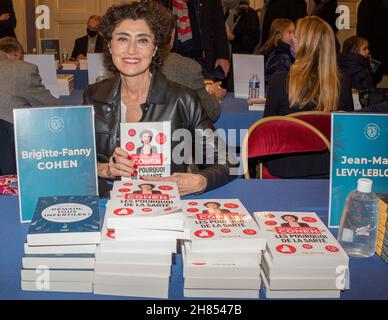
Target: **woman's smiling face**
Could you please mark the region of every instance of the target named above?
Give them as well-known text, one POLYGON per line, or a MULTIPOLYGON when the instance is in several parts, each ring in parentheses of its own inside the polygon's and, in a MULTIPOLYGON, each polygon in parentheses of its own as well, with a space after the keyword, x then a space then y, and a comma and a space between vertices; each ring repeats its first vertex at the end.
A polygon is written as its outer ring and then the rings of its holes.
POLYGON ((149 68, 152 62, 152 59, 156 52, 156 49, 154 43, 154 36, 151 30, 145 21, 141 19, 137 20, 127 19, 120 23, 114 31, 112 37, 110 44, 113 62, 119 72, 125 76, 137 76, 146 72, 149 68))

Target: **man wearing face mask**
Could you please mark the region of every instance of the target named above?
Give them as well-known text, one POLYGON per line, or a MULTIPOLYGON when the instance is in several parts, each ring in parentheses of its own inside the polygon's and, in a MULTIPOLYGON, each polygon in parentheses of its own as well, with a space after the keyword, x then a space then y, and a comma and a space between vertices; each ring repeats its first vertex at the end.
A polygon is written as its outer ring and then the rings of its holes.
POLYGON ((80 38, 76 39, 73 51, 71 57, 72 60, 76 60, 85 59, 88 53, 103 53, 103 39, 98 33, 101 20, 101 16, 94 15, 89 18, 87 26, 87 35, 80 38))

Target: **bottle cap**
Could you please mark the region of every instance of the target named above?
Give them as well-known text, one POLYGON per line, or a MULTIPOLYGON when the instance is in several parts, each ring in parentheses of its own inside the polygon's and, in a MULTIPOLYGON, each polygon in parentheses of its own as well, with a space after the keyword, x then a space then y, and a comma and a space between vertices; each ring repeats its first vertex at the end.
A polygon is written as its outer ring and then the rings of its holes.
POLYGON ((373 182, 372 180, 363 178, 358 180, 357 190, 360 192, 366 193, 370 193, 372 190, 372 186, 373 182))

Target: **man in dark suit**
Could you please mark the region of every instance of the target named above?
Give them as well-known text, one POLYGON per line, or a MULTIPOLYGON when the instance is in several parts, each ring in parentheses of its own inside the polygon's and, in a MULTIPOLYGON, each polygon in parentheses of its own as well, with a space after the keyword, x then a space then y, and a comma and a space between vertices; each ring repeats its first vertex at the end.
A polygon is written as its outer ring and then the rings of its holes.
POLYGON ((8 36, 17 38, 16 37, 14 30, 16 26, 16 19, 12 0, 1 0, 0 3, 0 38, 6 37, 8 36))
POLYGON ((76 60, 85 59, 88 53, 103 53, 103 38, 98 34, 99 28, 101 21, 101 17, 94 15, 89 18, 87 26, 87 35, 80 38, 76 39, 74 48, 71 57, 72 60, 76 60))
POLYGON ((228 43, 224 21, 223 14, 222 4, 220 0, 180 0, 176 1, 168 0, 158 0, 175 13, 177 20, 177 29, 173 51, 182 55, 193 59, 200 63, 203 69, 203 74, 206 79, 219 80, 223 80, 228 73, 230 68, 228 43))

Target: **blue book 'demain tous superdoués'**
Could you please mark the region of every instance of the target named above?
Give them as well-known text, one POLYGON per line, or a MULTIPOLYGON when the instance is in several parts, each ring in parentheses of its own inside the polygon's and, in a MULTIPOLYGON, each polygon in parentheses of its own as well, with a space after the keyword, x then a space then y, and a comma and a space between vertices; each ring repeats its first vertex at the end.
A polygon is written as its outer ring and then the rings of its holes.
POLYGON ((37 204, 27 236, 27 241, 29 246, 60 245, 95 244, 100 243, 100 230, 99 201, 98 196, 52 196, 50 197, 40 197, 37 204))

